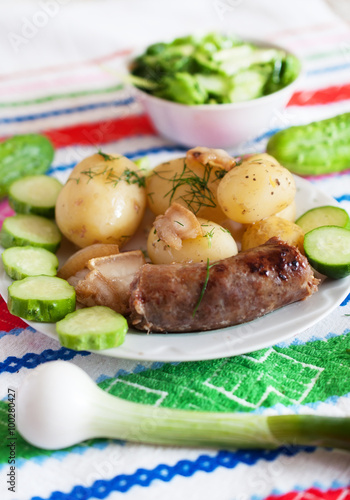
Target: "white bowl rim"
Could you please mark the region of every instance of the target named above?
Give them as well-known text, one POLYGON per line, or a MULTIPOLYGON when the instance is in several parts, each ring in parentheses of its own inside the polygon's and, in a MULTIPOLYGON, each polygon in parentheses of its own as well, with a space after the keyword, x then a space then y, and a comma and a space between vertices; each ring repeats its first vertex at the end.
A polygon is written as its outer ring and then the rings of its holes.
MULTIPOLYGON (((154 101, 160 105, 176 107, 184 109, 201 110, 209 110, 213 111, 235 109, 239 109, 252 106, 257 103, 265 102, 270 100, 274 100, 275 97, 284 93, 288 93, 293 86, 300 80, 303 75, 303 67, 301 59, 293 52, 285 47, 262 39, 246 38, 241 38, 240 40, 245 43, 251 43, 260 47, 273 48, 284 51, 284 52, 297 58, 300 64, 300 69, 296 78, 287 85, 276 91, 266 95, 243 101, 229 103, 207 104, 188 104, 180 103, 155 96, 143 90, 129 82, 130 87, 134 89, 142 97, 154 101)), ((144 52, 149 45, 148 45, 142 49, 135 50, 128 60, 127 68, 136 57, 144 52)))

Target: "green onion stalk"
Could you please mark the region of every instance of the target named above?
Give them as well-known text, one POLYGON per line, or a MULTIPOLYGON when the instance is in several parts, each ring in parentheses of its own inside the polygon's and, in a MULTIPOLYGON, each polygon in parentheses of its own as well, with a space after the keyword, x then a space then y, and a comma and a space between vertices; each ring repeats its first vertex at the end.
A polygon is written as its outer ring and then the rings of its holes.
POLYGON ((192 447, 238 448, 252 449, 256 448, 271 449, 291 445, 298 445, 330 447, 350 451, 350 417, 333 417, 309 415, 287 415, 269 416, 238 413, 192 411, 151 406, 127 401, 111 395, 101 389, 78 367, 68 362, 54 361, 40 366, 30 373, 19 390, 17 414, 17 429, 24 438, 35 446, 47 449, 58 449, 76 444, 87 439, 104 437, 143 443, 192 447))

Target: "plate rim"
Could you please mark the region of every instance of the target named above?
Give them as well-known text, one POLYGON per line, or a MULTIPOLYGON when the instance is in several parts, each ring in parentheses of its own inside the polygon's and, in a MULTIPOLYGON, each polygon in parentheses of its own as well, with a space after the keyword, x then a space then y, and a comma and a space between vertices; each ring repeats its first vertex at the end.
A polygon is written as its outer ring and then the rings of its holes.
MULTIPOLYGON (((119 347, 100 351, 89 350, 89 352, 109 357, 140 361, 157 361, 166 362, 195 361, 215 359, 244 354, 275 345, 299 334, 310 328, 330 314, 344 299, 350 291, 350 277, 339 280, 324 280, 319 291, 305 300, 293 303, 254 320, 249 322, 220 329, 200 332, 159 334, 148 334, 144 332, 129 332, 126 336, 125 342, 119 347), (284 315, 286 310, 290 312, 296 308, 298 312, 305 310, 302 315, 294 314, 293 328, 283 328, 281 333, 274 339, 274 330, 269 334, 264 332, 271 328, 276 329, 281 323, 274 324, 274 318, 284 315), (192 341, 203 347, 186 351, 192 341), (253 339, 246 343, 241 339, 247 334, 253 334, 253 339), (308 311, 313 304, 320 302, 316 310, 308 311), (330 304, 322 310, 322 303, 325 298, 326 306, 330 298, 330 304), (142 348, 145 340, 149 344, 146 350, 142 348), (137 341, 142 338, 140 348, 137 347, 137 341), (163 338, 168 338, 172 342, 162 342, 163 338), (217 340, 221 346, 217 348, 217 340), (251 332, 257 328, 258 332, 251 332), (209 349, 204 349, 207 344, 209 349)), ((302 210, 303 214, 307 209, 326 204, 340 206, 336 200, 307 180, 293 174, 297 188, 297 196, 306 191, 310 196, 306 203, 309 207, 302 210), (312 201, 316 197, 319 202, 312 201)), ((55 329, 54 323, 40 323, 22 320, 27 324, 39 332, 59 342, 55 329)), ((7 285, 13 281, 6 275, 0 258, 0 293, 7 303, 7 285)), ((4 250, 0 246, 0 254, 4 250)))

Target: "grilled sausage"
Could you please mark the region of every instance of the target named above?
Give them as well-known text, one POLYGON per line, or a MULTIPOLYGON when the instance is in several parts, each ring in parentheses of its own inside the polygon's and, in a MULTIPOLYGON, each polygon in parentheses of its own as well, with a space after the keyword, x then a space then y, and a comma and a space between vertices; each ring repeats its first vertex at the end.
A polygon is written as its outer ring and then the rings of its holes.
POLYGON ((150 332, 185 332, 217 329, 253 320, 283 306, 306 298, 316 291, 319 280, 315 278, 306 258, 296 248, 275 238, 271 239, 263 245, 210 265, 202 263, 159 265, 146 264, 140 270, 131 285, 130 310, 131 308, 130 324, 136 328, 150 332))

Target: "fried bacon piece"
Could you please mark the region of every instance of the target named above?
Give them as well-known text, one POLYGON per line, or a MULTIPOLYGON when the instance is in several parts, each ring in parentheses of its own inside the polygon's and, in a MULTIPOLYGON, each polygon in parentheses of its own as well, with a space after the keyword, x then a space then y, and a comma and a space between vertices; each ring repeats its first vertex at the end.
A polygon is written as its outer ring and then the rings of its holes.
POLYGON ((139 250, 124 252, 118 254, 90 259, 85 270, 81 270, 78 274, 69 278, 68 282, 74 286, 76 291, 77 301, 82 304, 87 306, 102 305, 109 307, 123 315, 129 313, 130 285, 136 273, 142 265, 146 263, 143 253, 139 250))

